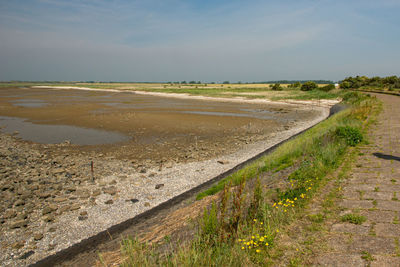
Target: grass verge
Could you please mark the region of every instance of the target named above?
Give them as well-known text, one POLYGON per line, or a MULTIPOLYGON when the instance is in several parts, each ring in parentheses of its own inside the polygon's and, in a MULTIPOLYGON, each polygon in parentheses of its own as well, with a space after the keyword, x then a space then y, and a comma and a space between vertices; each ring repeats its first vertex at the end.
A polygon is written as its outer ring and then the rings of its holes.
MULTIPOLYGON (((344 158, 348 148, 362 142, 365 129, 366 120, 376 102, 374 98, 357 93, 347 93, 344 98, 350 108, 335 115, 294 139, 286 143, 270 154, 223 180, 219 184, 200 194, 198 199, 219 192, 219 201, 204 211, 197 224, 196 234, 194 239, 173 250, 159 250, 156 245, 142 244, 134 239, 125 240, 121 247, 125 260, 122 266, 192 266, 246 266, 271 265, 277 256, 275 246, 281 235, 280 230, 295 220, 312 198, 325 183, 327 175, 333 172, 341 163, 344 158), (285 186, 270 190, 266 190, 259 177, 268 172, 285 169, 291 166, 295 166, 285 178, 285 186), (247 182, 252 186, 246 186, 247 182)), ((324 220, 324 215, 315 215, 309 219, 316 225, 324 220)), ((326 202, 326 207, 329 208, 330 202, 326 202)))

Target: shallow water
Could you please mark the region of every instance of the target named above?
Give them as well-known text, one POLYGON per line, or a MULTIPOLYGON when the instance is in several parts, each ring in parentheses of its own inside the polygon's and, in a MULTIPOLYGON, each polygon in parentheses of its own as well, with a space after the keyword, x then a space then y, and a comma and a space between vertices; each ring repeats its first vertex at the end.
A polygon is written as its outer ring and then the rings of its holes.
POLYGON ((46 144, 52 144, 61 143, 65 141, 68 141, 73 144, 84 145, 110 144, 120 142, 128 141, 130 137, 114 132, 107 131, 64 125, 55 125, 35 124, 24 119, 4 116, 0 116, 0 123, 1 131, 12 134, 15 133, 17 137, 34 142, 46 144))
POLYGON ((19 131, 18 136, 25 140, 41 143, 59 143, 69 139, 73 144, 85 145, 114 144, 128 141, 130 150, 139 149, 138 145, 160 144, 160 140, 172 147, 199 140, 212 143, 216 140, 230 140, 235 143, 238 138, 244 139, 254 134, 260 135, 275 131, 277 127, 315 115, 310 112, 299 112, 294 108, 277 104, 259 104, 195 100, 145 95, 128 92, 89 91, 79 90, 18 88, 1 88, 0 93, 0 123, 7 127, 2 130, 9 133, 19 131))

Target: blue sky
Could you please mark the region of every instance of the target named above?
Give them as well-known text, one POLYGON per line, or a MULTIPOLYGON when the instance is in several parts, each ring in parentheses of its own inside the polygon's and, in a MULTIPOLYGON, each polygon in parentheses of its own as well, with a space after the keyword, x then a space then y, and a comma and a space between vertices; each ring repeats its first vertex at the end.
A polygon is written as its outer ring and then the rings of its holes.
POLYGON ((111 81, 180 81, 184 80, 217 81, 259 81, 285 79, 322 79, 339 80, 352 75, 384 76, 400 74, 400 0, 346 0, 300 0, 252 1, 198 0, 194 1, 169 0, 155 1, 89 0, 85 1, 69 0, 26 0, 10 1, 0 0, 0 80, 56 80, 71 81, 88 80, 111 81))

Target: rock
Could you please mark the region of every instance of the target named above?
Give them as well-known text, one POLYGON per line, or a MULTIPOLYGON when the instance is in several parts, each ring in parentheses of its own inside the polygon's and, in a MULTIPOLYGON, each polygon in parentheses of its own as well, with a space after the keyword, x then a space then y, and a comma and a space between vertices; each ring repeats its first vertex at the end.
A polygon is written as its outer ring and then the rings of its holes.
POLYGON ((150 207, 150 203, 149 202, 145 202, 144 205, 146 207, 150 207))
POLYGON ((57 197, 53 199, 54 201, 55 202, 59 203, 67 201, 67 198, 63 197, 57 197))
POLYGON ((11 222, 10 229, 12 229, 26 227, 28 225, 28 221, 26 220, 18 220, 16 221, 12 223, 11 222))
POLYGON ((82 216, 87 216, 88 215, 87 211, 81 211, 80 214, 82 216))
POLYGON ((45 215, 50 213, 58 209, 57 208, 55 205, 50 205, 45 207, 44 207, 42 211, 42 215, 45 215))
POLYGON ((167 162, 165 165, 166 168, 172 168, 173 166, 172 162, 167 162))
POLYGON ((220 164, 225 165, 223 164, 227 164, 230 162, 226 160, 218 160, 217 162, 220 164))
POLYGON ((19 241, 18 241, 12 244, 11 247, 14 249, 19 249, 25 246, 25 241, 23 240, 19 241))
POLYGON ((33 236, 34 240, 37 241, 41 240, 43 238, 43 234, 41 233, 35 233, 33 236))
POLYGON ((159 189, 165 186, 164 185, 164 184, 157 184, 155 187, 155 189, 159 189))
POLYGON ((18 201, 15 201, 14 205, 16 206, 20 206, 25 205, 25 201, 20 199, 16 200, 18 201))
POLYGON ((144 168, 142 168, 142 170, 141 168, 139 172, 142 173, 146 173, 148 171, 144 168))
POLYGON ((71 206, 69 205, 63 205, 65 206, 61 206, 59 209, 59 212, 62 213, 70 210, 71 206))
POLYGON ((81 221, 88 219, 88 216, 78 216, 78 220, 81 221))
POLYGON ((56 228, 54 227, 50 227, 48 230, 48 232, 55 232, 56 230, 56 228))
POLYGON ((111 199, 106 201, 105 200, 105 204, 113 204, 113 200, 111 199))
POLYGON ((17 215, 16 218, 18 220, 24 220, 28 218, 28 215, 25 213, 21 213, 17 215))
POLYGON ((8 210, 4 213, 3 217, 6 219, 8 219, 13 218, 17 216, 17 214, 15 210, 8 210))
POLYGON ((54 215, 48 214, 50 215, 46 215, 42 217, 43 221, 47 222, 51 222, 54 221, 55 218, 54 215))
POLYGON ((117 181, 115 180, 113 180, 108 184, 113 185, 117 184, 117 181))
POLYGON ((36 194, 39 198, 43 198, 43 199, 47 198, 51 196, 50 193, 46 192, 39 191, 39 192, 36 193, 36 194))
POLYGON ((111 195, 115 195, 117 192, 117 191, 116 187, 112 186, 111 187, 105 188, 104 187, 103 192, 111 195))
POLYGON ((33 250, 31 250, 26 252, 18 259, 26 259, 35 253, 33 250))
POLYGON ((49 251, 53 250, 56 246, 56 244, 49 244, 48 251, 49 251))
POLYGON ((97 189, 92 192, 92 196, 97 196, 101 194, 101 190, 99 189, 97 189))
POLYGON ((136 203, 140 201, 139 200, 135 198, 128 200, 132 202, 132 203, 136 203))
POLYGON ((80 209, 81 207, 79 203, 74 203, 76 204, 72 204, 70 207, 70 209, 71 211, 80 209))

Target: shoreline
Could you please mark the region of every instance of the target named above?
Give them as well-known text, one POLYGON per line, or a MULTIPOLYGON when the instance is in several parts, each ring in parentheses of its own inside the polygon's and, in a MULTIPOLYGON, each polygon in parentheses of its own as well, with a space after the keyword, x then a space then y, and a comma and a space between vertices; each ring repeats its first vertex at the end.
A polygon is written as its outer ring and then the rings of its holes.
POLYGON ((231 98, 223 97, 215 97, 194 95, 190 95, 186 93, 172 93, 154 92, 142 91, 127 89, 108 89, 92 88, 84 87, 62 86, 31 86, 31 88, 48 89, 76 90, 92 91, 115 92, 128 92, 136 94, 157 96, 160 97, 165 97, 185 99, 191 99, 208 101, 227 102, 245 103, 262 104, 275 103, 291 105, 309 105, 323 107, 330 107, 340 102, 340 100, 330 100, 326 99, 320 100, 288 100, 274 101, 266 99, 249 99, 242 97, 235 97, 231 98))
MULTIPOLYGON (((123 162, 119 161, 109 164, 115 164, 120 169, 111 175, 99 178, 94 184, 88 183, 87 189, 93 193, 101 185, 115 188, 115 192, 104 192, 99 194, 94 205, 84 205, 75 210, 60 215, 55 222, 51 222, 51 227, 56 231, 44 233, 47 234, 36 243, 37 247, 32 255, 24 259, 17 259, 29 251, 23 250, 13 258, 13 250, 6 250, 4 255, 0 260, 6 266, 20 266, 34 263, 74 245, 86 239, 145 212, 226 172, 238 165, 245 162, 277 144, 311 127, 327 118, 329 114, 329 108, 325 106, 313 106, 308 108, 318 109, 321 114, 310 120, 294 123, 290 129, 273 133, 266 137, 267 141, 260 141, 248 144, 245 148, 234 153, 202 161, 186 163, 178 163, 173 166, 166 167, 161 170, 155 168, 147 170, 147 174, 135 172, 131 168, 123 166, 123 162), (79 220, 83 209, 87 214, 84 220, 79 220), (49 246, 53 247, 49 251, 49 246)), ((88 88, 79 90, 88 90, 103 91, 106 89, 94 89, 88 88)), ((242 99, 230 99, 226 100, 245 101, 254 101, 242 99)), ((169 97, 183 97, 179 93, 169 97)), ((260 100, 265 104, 273 101, 260 100)), ((35 227, 44 227, 38 222, 35 227)), ((191 99, 195 97, 187 95, 183 96, 191 99)), ((209 97, 201 97, 202 100, 208 100, 209 97)), ((125 92, 125 90, 111 90, 119 92, 125 92)), ((153 93, 139 92, 149 94, 153 93)))

